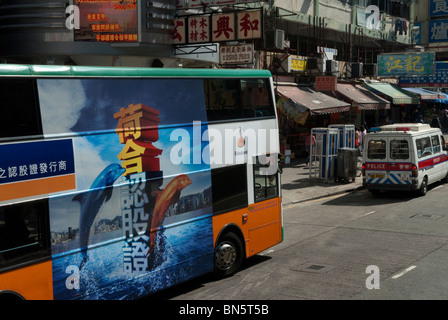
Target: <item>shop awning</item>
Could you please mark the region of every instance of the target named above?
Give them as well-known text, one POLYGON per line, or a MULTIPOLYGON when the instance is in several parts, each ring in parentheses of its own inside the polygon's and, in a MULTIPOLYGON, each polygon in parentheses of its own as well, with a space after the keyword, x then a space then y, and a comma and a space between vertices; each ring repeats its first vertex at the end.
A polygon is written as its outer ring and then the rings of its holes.
POLYGON ((365 83, 364 86, 375 93, 380 95, 386 98, 392 102, 390 103, 397 104, 420 104, 420 99, 416 96, 411 93, 406 91, 402 89, 396 85, 388 83, 365 83))
POLYGON ((323 93, 315 91, 307 87, 299 87, 295 85, 278 85, 276 88, 278 94, 285 99, 289 100, 291 102, 299 109, 306 108, 311 115, 316 114, 323 114, 348 111, 351 105, 344 101, 339 100, 323 93))
POLYGON ((390 102, 387 100, 382 98, 371 91, 358 84, 346 83, 338 83, 337 86, 336 95, 339 96, 346 101, 351 103, 352 105, 364 110, 369 110, 386 109, 390 108, 390 102))
POLYGON ((442 99, 442 100, 446 99, 446 95, 442 93, 428 90, 421 88, 403 88, 403 89, 419 96, 421 100, 435 100, 442 99))

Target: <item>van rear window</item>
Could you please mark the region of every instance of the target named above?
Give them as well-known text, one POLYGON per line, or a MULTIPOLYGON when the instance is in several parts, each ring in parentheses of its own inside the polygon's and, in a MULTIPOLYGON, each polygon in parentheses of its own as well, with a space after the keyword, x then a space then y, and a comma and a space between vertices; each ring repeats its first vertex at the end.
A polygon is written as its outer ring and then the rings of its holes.
POLYGON ((390 155, 391 159, 408 159, 409 157, 409 145, 407 140, 391 140, 390 143, 390 155))
POLYGON ((375 139, 371 139, 373 140, 369 140, 367 148, 367 157, 370 159, 385 159, 386 157, 386 142, 385 140, 375 139))

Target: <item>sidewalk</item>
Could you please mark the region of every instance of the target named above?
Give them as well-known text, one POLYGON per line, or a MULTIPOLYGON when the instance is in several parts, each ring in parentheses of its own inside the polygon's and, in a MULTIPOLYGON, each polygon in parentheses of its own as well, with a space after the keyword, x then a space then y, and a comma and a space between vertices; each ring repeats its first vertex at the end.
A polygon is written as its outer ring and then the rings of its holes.
POLYGON ((313 171, 310 179, 310 166, 305 164, 305 158, 294 159, 289 165, 282 165, 283 174, 281 174, 282 190, 282 205, 287 206, 292 204, 320 198, 337 194, 344 193, 360 189, 362 188, 361 165, 362 165, 361 158, 358 158, 358 166, 357 175, 354 182, 335 182, 335 178, 331 178, 326 181, 321 178, 314 178, 314 171, 313 171))

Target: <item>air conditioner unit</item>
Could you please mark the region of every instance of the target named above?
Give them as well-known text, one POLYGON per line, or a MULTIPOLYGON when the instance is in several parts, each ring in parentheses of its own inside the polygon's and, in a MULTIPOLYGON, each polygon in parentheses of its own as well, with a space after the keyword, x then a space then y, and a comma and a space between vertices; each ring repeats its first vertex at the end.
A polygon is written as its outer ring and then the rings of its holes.
POLYGON ((347 78, 358 78, 363 77, 363 63, 359 63, 355 62, 357 63, 348 63, 347 66, 346 75, 347 73, 347 78))
POLYGON ((307 63, 306 68, 309 73, 313 75, 320 75, 324 74, 325 70, 325 66, 323 58, 311 57, 307 59, 307 63))
POLYGON ((378 73, 378 65, 373 63, 369 63, 368 65, 367 63, 363 65, 363 75, 366 76, 372 77, 376 77, 378 73))
POLYGON ((325 74, 327 75, 338 76, 339 72, 339 62, 334 60, 326 60, 326 65, 325 74))
POLYGON ((275 30, 268 31, 265 33, 266 37, 265 46, 267 48, 272 48, 283 49, 285 46, 285 33, 284 31, 279 29, 275 29, 275 30))
POLYGON ((285 45, 285 34, 283 30, 277 29, 275 31, 274 43, 276 48, 281 49, 283 49, 285 45))

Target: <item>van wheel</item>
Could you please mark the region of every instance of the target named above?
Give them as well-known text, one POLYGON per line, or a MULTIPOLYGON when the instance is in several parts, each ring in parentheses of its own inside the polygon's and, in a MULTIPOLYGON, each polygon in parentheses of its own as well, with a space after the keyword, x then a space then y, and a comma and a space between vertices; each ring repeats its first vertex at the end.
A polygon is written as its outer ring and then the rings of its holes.
POLYGON ((243 246, 241 241, 239 237, 235 234, 231 232, 228 232, 221 237, 216 247, 215 254, 215 271, 218 275, 223 276, 229 276, 237 272, 241 265, 243 260, 243 246))
POLYGON ((448 172, 447 175, 442 179, 442 183, 448 183, 448 172))
POLYGON ((421 186, 419 190, 419 195, 424 196, 426 195, 428 189, 427 182, 427 177, 425 177, 422 182, 421 186))

